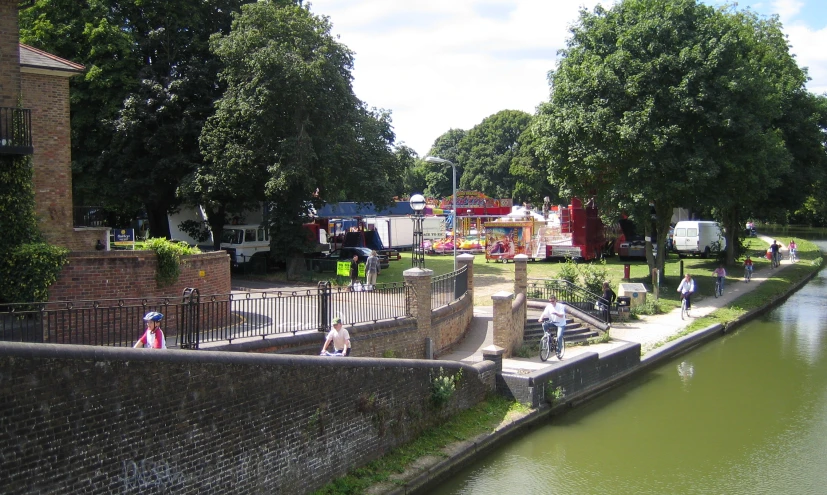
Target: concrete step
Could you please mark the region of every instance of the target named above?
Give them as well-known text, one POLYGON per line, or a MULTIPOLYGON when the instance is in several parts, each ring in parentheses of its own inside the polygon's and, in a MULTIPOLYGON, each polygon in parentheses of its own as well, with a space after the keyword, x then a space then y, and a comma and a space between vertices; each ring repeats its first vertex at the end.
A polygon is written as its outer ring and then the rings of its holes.
MULTIPOLYGON (((599 332, 583 324, 582 322, 568 319, 564 332, 564 336, 567 342, 581 342, 599 336, 599 332)), ((542 328, 542 324, 534 320, 528 320, 524 329, 524 336, 523 340, 528 343, 532 342, 539 341, 543 334, 542 328)))

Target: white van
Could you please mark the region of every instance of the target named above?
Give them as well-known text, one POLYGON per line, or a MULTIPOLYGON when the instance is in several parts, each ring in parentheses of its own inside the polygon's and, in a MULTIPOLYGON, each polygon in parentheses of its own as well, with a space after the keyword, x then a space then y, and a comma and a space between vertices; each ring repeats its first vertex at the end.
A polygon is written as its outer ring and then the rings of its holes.
POLYGON ((673 241, 674 250, 682 257, 689 254, 700 255, 706 258, 711 253, 726 250, 726 240, 719 224, 714 221, 679 221, 674 228, 673 241))
POLYGON ((259 224, 252 224, 248 225, 227 225, 223 226, 222 240, 220 244, 220 248, 228 252, 233 266, 238 266, 251 260, 252 256, 258 253, 265 255, 269 252, 270 246, 268 230, 263 226, 259 224))

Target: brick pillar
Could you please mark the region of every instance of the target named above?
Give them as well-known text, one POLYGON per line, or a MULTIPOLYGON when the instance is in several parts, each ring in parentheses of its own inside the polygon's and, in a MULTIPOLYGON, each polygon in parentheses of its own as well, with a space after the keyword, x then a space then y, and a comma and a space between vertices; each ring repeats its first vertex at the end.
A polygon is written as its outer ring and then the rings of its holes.
POLYGON ((457 264, 458 268, 462 268, 464 266, 468 266, 467 273, 467 282, 468 292, 473 306, 474 294, 474 288, 473 281, 474 269, 473 271, 475 256, 468 254, 463 254, 458 256, 457 257, 457 264))
POLYGON ((512 302, 515 294, 503 291, 492 294, 493 306, 493 344, 506 350, 503 356, 510 357, 513 352, 513 339, 512 302))
POLYGON ((487 361, 491 361, 495 364, 497 373, 502 372, 503 366, 503 356, 506 350, 496 345, 491 345, 482 349, 483 359, 487 361))
POLYGON ((519 254, 514 257, 513 260, 515 264, 515 271, 514 294, 526 294, 527 286, 527 264, 529 259, 527 255, 523 254, 519 254))
POLYGON ((410 285, 411 289, 408 293, 410 298, 408 302, 412 315, 417 320, 417 328, 421 338, 426 339, 426 357, 432 359, 434 347, 439 341, 432 324, 431 297, 433 270, 427 269, 412 268, 404 271, 403 275, 406 285, 410 285))
POLYGON ((19 47, 18 8, 19 0, 0 0, 0 107, 17 107, 20 94, 19 47))

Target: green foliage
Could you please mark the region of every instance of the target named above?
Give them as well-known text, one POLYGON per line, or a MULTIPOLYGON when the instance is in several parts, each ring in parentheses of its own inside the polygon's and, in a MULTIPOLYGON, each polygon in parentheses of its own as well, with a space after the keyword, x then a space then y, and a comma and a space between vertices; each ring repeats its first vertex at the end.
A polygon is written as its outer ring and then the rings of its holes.
POLYGON ((55 282, 63 266, 67 261, 67 250, 41 242, 41 236, 38 230, 34 210, 35 205, 32 181, 32 164, 30 156, 14 157, 0 156, 0 230, 3 234, 0 239, 0 302, 40 302, 48 300, 48 287, 55 282))
POLYGON ((590 292, 594 294, 600 295, 604 292, 602 286, 604 281, 610 281, 609 276, 609 271, 607 267, 605 259, 601 259, 599 262, 585 263, 577 265, 583 285, 590 292))
POLYGON ((560 386, 554 388, 553 383, 550 379, 549 381, 545 383, 544 389, 546 401, 552 405, 556 405, 565 398, 565 390, 560 386))
POLYGON ((651 297, 646 299, 644 303, 631 308, 630 312, 631 312, 633 316, 644 315, 650 315, 663 314, 665 311, 663 306, 660 300, 651 297))
POLYGON ((62 268, 68 261, 67 249, 43 243, 29 243, 17 246, 5 253, 4 258, 0 264, 0 278, 3 282, 0 286, 0 301, 13 302, 43 302, 48 300, 48 289, 56 280, 62 268))
POLYGON ((456 386, 462 378, 462 369, 458 370, 453 376, 445 374, 443 368, 440 367, 438 374, 432 379, 431 388, 431 400, 433 405, 438 408, 446 405, 456 390, 456 386))
POLYGON ((207 228, 200 222, 193 220, 186 220, 179 224, 178 226, 180 230, 187 234, 198 242, 203 242, 209 239, 210 230, 207 228))
POLYGON ((564 263, 561 264, 561 268, 559 272, 559 279, 565 280, 571 283, 576 285, 578 280, 579 274, 578 270, 577 265, 571 257, 567 257, 564 263))
POLYGON ((392 349, 385 349, 387 350, 383 351, 382 356, 384 358, 399 358, 400 356, 399 352, 396 351, 392 349))
POLYGON ((185 244, 181 243, 175 243, 163 238, 151 238, 146 241, 146 248, 155 252, 157 256, 157 264, 156 281, 160 287, 171 285, 177 281, 180 274, 180 266, 181 256, 200 253, 199 248, 192 248, 185 244))
POLYGON ((459 161, 463 169, 459 187, 466 190, 476 190, 495 198, 512 198, 516 181, 511 172, 512 161, 519 152, 519 137, 528 126, 533 116, 525 112, 514 110, 503 110, 488 117, 468 131, 458 145, 460 152, 459 161))

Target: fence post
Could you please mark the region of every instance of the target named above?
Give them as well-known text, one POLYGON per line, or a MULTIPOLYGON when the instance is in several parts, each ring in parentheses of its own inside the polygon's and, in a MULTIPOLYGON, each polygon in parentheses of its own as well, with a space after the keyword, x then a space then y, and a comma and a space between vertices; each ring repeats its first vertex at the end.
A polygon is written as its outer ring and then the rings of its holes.
POLYGON ((433 270, 427 269, 414 268, 403 271, 403 275, 406 285, 410 286, 410 290, 406 292, 411 300, 409 304, 412 316, 416 319, 417 325, 417 329, 423 342, 424 350, 426 339, 431 339, 432 343, 432 348, 435 352, 439 350, 439 336, 432 326, 432 314, 431 307, 433 270))
POLYGON ((179 330, 181 337, 181 343, 179 347, 182 349, 199 349, 200 341, 200 294, 197 288, 185 288, 182 295, 182 305, 179 323, 179 330))
POLYGON ((330 300, 332 296, 331 285, 329 281, 319 281, 317 290, 319 317, 318 319, 319 323, 318 332, 325 332, 330 328, 331 310, 330 300))

